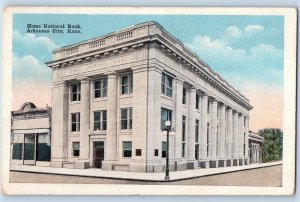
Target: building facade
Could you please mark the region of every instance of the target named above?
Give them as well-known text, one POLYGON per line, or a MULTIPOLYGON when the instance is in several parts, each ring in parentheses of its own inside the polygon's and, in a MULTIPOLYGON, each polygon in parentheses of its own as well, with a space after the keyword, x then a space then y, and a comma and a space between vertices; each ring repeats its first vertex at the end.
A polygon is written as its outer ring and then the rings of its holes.
POLYGON ((262 146, 264 138, 256 133, 249 131, 249 160, 251 164, 260 163, 262 163, 262 146))
POLYGON ((179 41, 167 32, 162 26, 155 22, 145 22, 101 37, 85 41, 58 49, 53 52, 53 60, 47 63, 48 67, 52 68, 53 75, 52 108, 53 106, 51 166, 57 167, 80 168, 96 167, 106 170, 120 170, 146 172, 162 172, 165 168, 166 146, 166 134, 163 130, 165 121, 170 119, 172 123, 172 131, 170 137, 170 170, 179 170, 216 167, 235 166, 249 164, 248 141, 249 112, 252 108, 248 99, 232 87, 206 64, 179 41))
POLYGON ((32 165, 45 166, 50 166, 51 150, 51 108, 47 106, 44 108, 37 108, 34 104, 30 102, 26 102, 21 106, 19 110, 11 112, 11 163, 14 164, 32 165))

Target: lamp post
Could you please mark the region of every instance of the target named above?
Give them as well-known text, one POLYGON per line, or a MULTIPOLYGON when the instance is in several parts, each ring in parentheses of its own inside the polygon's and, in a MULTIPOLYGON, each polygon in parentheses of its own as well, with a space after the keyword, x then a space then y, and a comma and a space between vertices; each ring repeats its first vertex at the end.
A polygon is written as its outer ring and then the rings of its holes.
POLYGON ((166 156, 166 166, 165 177, 165 181, 168 181, 170 179, 169 176, 169 132, 171 128, 171 121, 169 120, 168 119, 165 123, 166 129, 165 129, 167 132, 167 141, 166 156))

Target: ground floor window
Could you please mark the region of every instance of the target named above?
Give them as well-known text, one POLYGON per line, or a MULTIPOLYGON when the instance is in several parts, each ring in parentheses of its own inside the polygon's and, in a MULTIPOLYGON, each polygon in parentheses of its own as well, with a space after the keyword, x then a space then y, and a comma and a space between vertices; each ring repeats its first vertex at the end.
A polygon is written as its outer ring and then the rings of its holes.
POLYGON ((50 161, 51 155, 50 139, 48 134, 38 134, 37 137, 37 147, 36 160, 39 161, 50 161))
POLYGON ((123 142, 123 157, 132 157, 132 142, 130 141, 127 141, 123 142))
POLYGON ((162 158, 166 158, 167 148, 167 143, 166 142, 162 142, 162 158))
POLYGON ((80 143, 78 142, 73 142, 73 156, 76 157, 80 156, 80 143))
POLYGON ((19 160, 21 160, 22 159, 22 155, 23 145, 22 143, 15 143, 14 142, 13 147, 12 159, 19 160))
POLYGON ((199 160, 199 144, 196 144, 195 147, 195 159, 198 160, 199 160))

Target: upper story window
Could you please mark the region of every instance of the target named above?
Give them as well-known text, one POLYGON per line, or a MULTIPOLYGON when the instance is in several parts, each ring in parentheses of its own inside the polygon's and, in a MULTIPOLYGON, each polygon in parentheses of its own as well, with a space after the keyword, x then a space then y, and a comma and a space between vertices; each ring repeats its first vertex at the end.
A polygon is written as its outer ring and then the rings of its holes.
POLYGON ((102 79, 98 80, 95 80, 94 83, 94 98, 107 97, 107 79, 102 79))
POLYGON ((182 104, 186 104, 186 90, 187 92, 186 88, 183 88, 183 95, 182 99, 183 97, 182 104))
POLYGON ((121 110, 121 129, 132 129, 132 108, 124 108, 122 109, 121 110))
POLYGON ((199 111, 200 98, 199 94, 196 94, 196 109, 198 109, 199 111))
POLYGON ((80 131, 80 113, 72 113, 71 116, 71 130, 72 132, 76 132, 80 131))
POLYGON ((210 106, 211 104, 209 100, 208 99, 207 108, 207 112, 209 115, 210 111, 210 106))
POLYGON ((74 84, 72 85, 71 86, 71 101, 80 101, 81 99, 80 90, 81 92, 81 85, 79 84, 74 84))
POLYGON ((162 73, 162 78, 161 89, 161 93, 169 97, 172 97, 172 88, 173 78, 171 76, 167 75, 164 73, 162 73))
POLYGON ((106 130, 107 128, 107 111, 105 110, 101 111, 95 111, 94 114, 94 131, 99 130, 106 130))
POLYGON ((195 142, 198 143, 199 141, 199 121, 200 120, 196 119, 195 130, 195 142))
POLYGON ((161 129, 165 129, 166 125, 165 127, 165 122, 168 120, 172 122, 172 110, 167 109, 165 108, 161 108, 161 129))
POLYGON ((122 94, 131 94, 133 91, 133 78, 132 74, 128 75, 125 75, 121 77, 121 90, 122 94))

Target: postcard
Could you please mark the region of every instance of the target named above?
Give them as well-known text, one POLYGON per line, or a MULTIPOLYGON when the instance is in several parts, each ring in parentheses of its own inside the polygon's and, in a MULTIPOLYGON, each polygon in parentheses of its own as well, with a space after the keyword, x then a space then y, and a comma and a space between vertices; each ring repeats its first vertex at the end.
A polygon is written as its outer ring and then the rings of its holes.
POLYGON ((163 7, 158 8, 100 7, 7 7, 4 12, 3 32, 2 107, 2 192, 11 195, 252 195, 293 195, 295 186, 295 162, 296 62, 296 10, 292 8, 203 8, 163 7))

